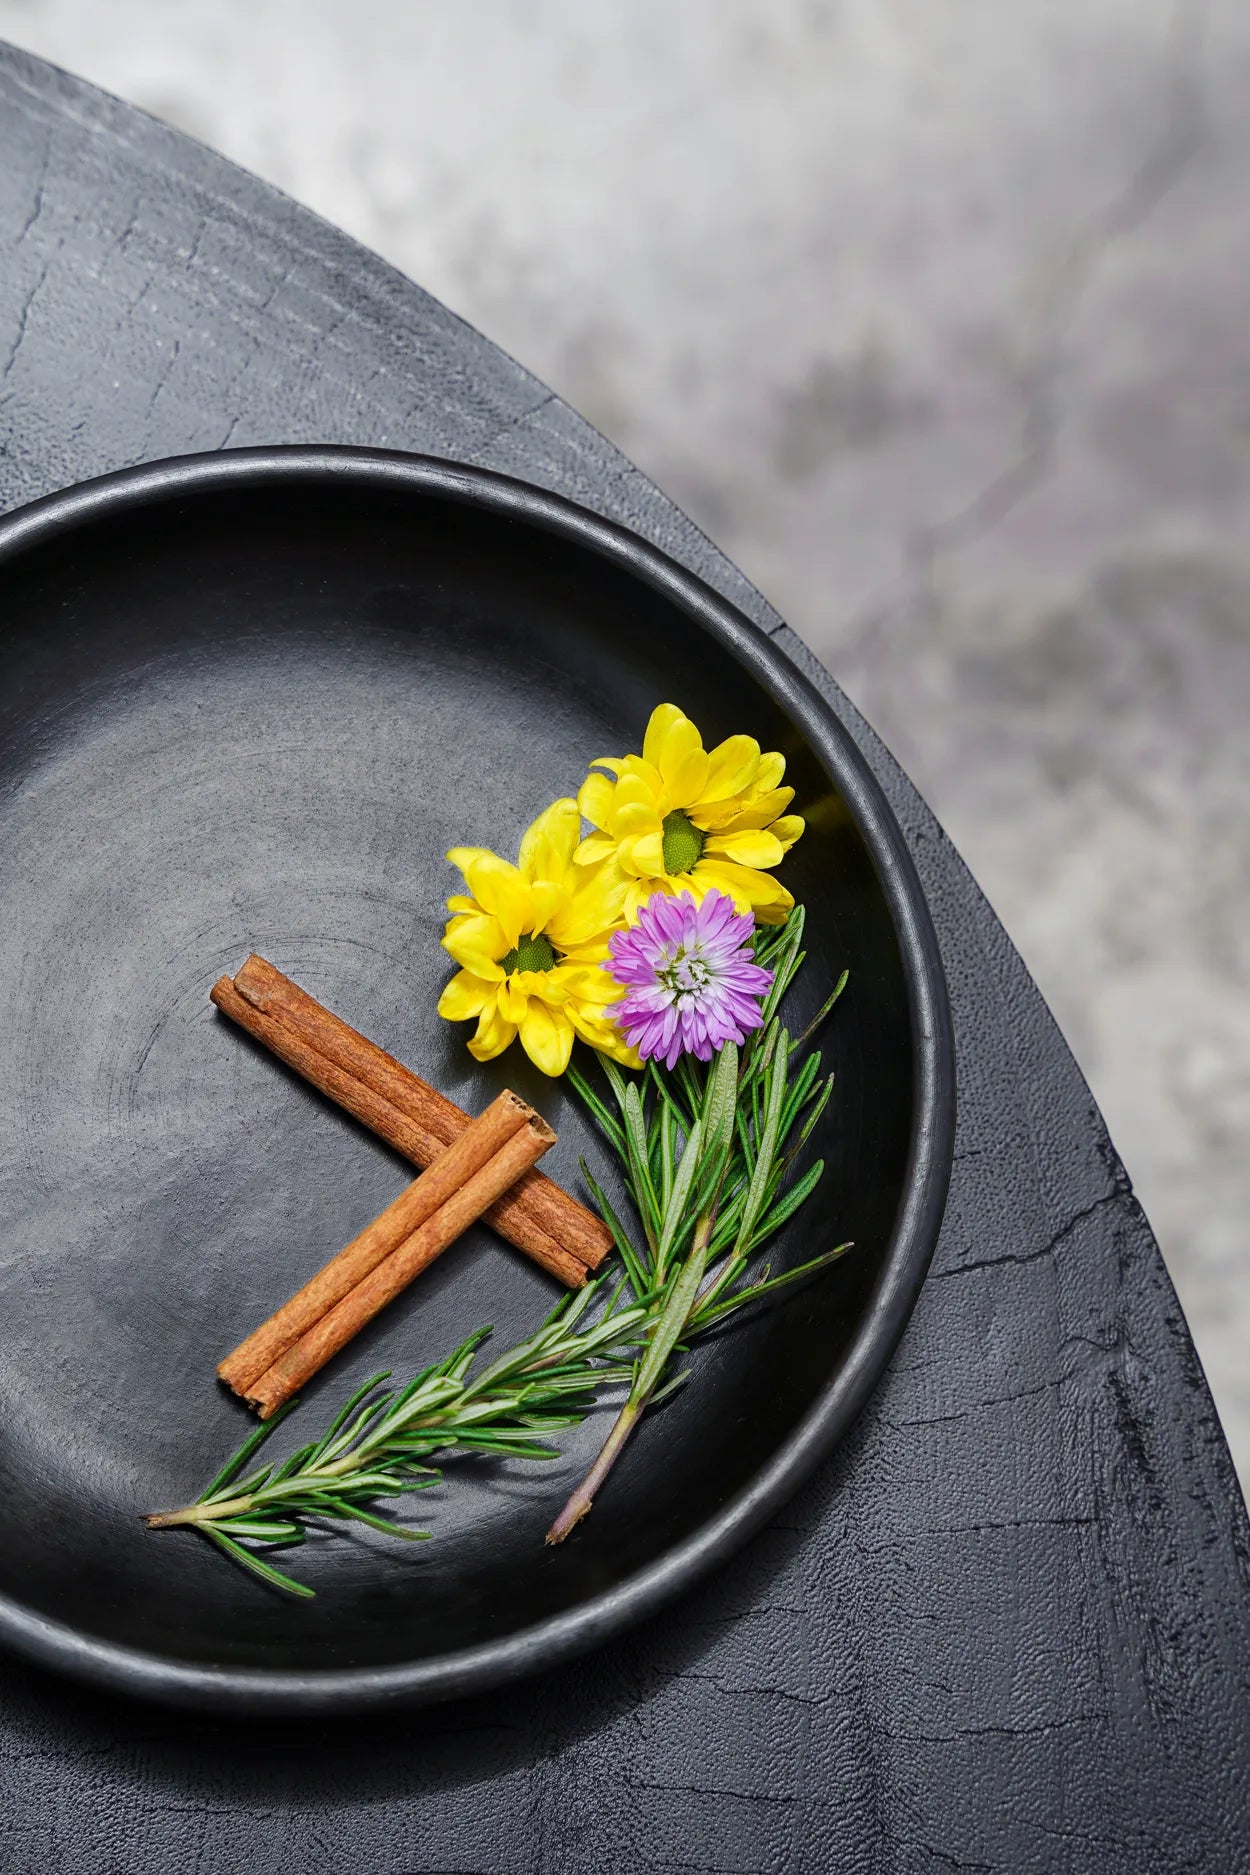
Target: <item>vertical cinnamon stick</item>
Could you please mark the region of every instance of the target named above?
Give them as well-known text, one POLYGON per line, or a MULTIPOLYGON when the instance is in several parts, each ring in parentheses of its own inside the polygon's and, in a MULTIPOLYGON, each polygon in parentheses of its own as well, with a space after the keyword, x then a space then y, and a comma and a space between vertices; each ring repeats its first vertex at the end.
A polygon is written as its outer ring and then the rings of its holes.
POLYGON ((409 1184, 385 1210, 278 1310, 217 1366, 218 1377, 240 1395, 310 1328, 424 1223, 528 1121, 544 1126, 527 1103, 506 1089, 418 1179, 409 1184))
POLYGON ((551 1132, 535 1114, 483 1165, 447 1197, 442 1206, 283 1353, 268 1370, 246 1388, 246 1397, 267 1420, 484 1211, 553 1142, 551 1132))

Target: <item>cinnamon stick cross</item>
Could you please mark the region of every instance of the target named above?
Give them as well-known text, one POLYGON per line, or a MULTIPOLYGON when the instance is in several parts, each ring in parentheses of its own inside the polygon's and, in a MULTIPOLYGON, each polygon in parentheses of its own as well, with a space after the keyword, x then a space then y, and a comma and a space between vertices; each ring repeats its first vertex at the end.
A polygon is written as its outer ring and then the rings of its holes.
MULTIPOLYGON (((251 955, 234 978, 222 977, 210 992, 213 1004, 299 1073, 419 1167, 428 1167, 471 1123, 457 1105, 326 1008, 260 956, 251 955)), ((572 1288, 581 1287, 612 1249, 612 1235, 601 1220, 541 1172, 531 1169, 485 1212, 485 1221, 526 1255, 572 1288)))
POLYGON ((425 1170, 361 1233, 218 1365, 219 1378, 268 1418, 475 1220, 482 1216, 526 1254, 571 1287, 582 1287, 613 1245, 603 1222, 533 1167, 556 1136, 531 1106, 507 1090, 475 1119, 323 1006, 265 960, 253 953, 235 977, 221 977, 210 993, 214 1004, 301 1075, 425 1170))

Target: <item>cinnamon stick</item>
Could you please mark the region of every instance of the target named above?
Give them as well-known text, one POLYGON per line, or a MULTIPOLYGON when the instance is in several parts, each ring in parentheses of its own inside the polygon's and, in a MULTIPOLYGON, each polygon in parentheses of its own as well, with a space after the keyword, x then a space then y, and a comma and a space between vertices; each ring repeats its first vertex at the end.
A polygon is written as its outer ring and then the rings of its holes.
MULTIPOLYGON (((294 1028, 264 1013, 236 991, 232 978, 222 977, 209 992, 214 1004, 279 1058, 416 1165, 426 1167, 443 1147, 431 1142, 430 1132, 365 1083, 322 1053, 294 1028)), ((534 1261, 573 1289, 584 1285, 588 1266, 553 1238, 509 1192, 507 1200, 490 1208, 485 1219, 534 1261)), ((569 1207, 585 1209, 541 1174, 530 1172, 518 1183, 526 1188, 537 1178, 561 1196, 569 1207)))
POLYGON ((453 1241, 549 1147, 555 1137, 536 1114, 498 1148, 492 1157, 453 1191, 443 1204, 245 1389, 245 1397, 258 1408, 263 1419, 271 1417, 289 1399, 453 1241))
POLYGON ((555 1135, 524 1101, 506 1089, 462 1134, 363 1231, 217 1366, 218 1377, 240 1395, 306 1332, 443 1206, 449 1197, 494 1156, 502 1145, 529 1123, 552 1144, 555 1135))
MULTIPOLYGON (((468 1116, 452 1101, 329 1010, 260 955, 251 954, 235 976, 235 989, 253 1006, 293 1030, 334 1065, 350 1074, 405 1115, 426 1142, 417 1163, 428 1164, 438 1151, 450 1144, 468 1123, 468 1116)), ((523 1250, 527 1245, 514 1232, 536 1228, 590 1269, 598 1268, 612 1248, 612 1235, 602 1220, 540 1172, 533 1172, 501 1200, 487 1220, 523 1250)))

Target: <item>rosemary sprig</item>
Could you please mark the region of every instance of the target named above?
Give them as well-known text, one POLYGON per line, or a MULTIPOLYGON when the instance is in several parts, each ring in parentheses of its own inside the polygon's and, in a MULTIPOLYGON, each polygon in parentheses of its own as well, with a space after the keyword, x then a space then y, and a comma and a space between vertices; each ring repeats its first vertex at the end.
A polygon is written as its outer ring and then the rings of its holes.
POLYGON ((777 1013, 802 963, 803 909, 797 906, 782 926, 756 935, 755 959, 775 974, 763 1006, 764 1022, 740 1051, 728 1044, 705 1071, 684 1055, 671 1073, 651 1063, 643 1075, 629 1080, 608 1058, 600 1058, 617 1111, 615 1115, 576 1068, 568 1075, 617 1158, 641 1228, 641 1241, 629 1234, 583 1161, 582 1172, 616 1240, 636 1302, 643 1306, 652 1325, 633 1364, 629 1393, 590 1471, 547 1532, 547 1543, 561 1543, 588 1512, 597 1492, 646 1409, 684 1380, 667 1374, 672 1356, 738 1310, 829 1265, 851 1246, 843 1243, 776 1277, 767 1267, 752 1276, 752 1259, 809 1198, 824 1171, 821 1159, 790 1184, 790 1175, 832 1093, 833 1076, 820 1077, 820 1053, 806 1051, 846 985, 847 973, 795 1043, 777 1013))
POLYGON ((473 1369, 489 1328, 479 1329, 441 1362, 433 1364, 398 1390, 384 1389, 388 1374, 378 1374, 352 1396, 319 1439, 296 1450, 280 1463, 250 1463, 290 1407, 248 1438, 192 1505, 146 1517, 151 1528, 193 1527, 269 1585, 309 1598, 314 1592, 244 1545, 285 1546, 303 1542, 307 1525, 324 1519, 354 1521, 409 1541, 429 1535, 384 1518, 372 1507, 378 1501, 431 1487, 441 1474, 426 1461, 438 1451, 469 1450, 506 1458, 540 1460, 558 1456, 545 1436, 580 1422, 593 1405, 599 1388, 631 1379, 633 1353, 648 1327, 648 1311, 641 1303, 626 1301, 619 1283, 593 1320, 587 1314, 606 1286, 602 1278, 557 1305, 536 1333, 473 1375, 473 1369))

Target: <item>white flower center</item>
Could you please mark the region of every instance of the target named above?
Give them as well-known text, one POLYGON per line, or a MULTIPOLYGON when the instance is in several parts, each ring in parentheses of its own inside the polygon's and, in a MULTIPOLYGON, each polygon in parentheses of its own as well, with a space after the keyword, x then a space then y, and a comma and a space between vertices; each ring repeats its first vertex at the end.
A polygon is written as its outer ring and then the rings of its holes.
POLYGON ((685 999, 688 1004, 696 1001, 715 979, 715 973, 705 957, 700 943, 696 940, 692 945, 678 944, 670 949, 657 973, 658 980, 678 1000, 685 999))

